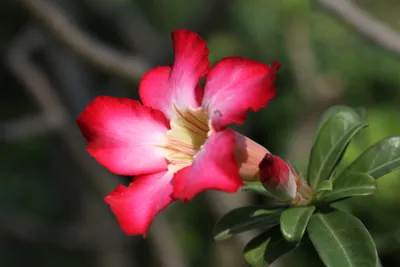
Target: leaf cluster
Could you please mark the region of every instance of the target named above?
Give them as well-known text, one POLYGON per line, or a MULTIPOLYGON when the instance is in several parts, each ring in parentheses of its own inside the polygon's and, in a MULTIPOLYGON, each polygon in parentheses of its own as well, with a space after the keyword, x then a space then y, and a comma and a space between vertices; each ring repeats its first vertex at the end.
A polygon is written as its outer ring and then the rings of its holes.
MULTIPOLYGON (((276 204, 242 207, 231 211, 222 217, 214 227, 214 239, 219 240, 227 239, 233 235, 252 229, 260 228, 263 232, 251 240, 244 248, 244 257, 249 266, 260 267, 267 266, 280 257, 297 247, 306 240, 312 243, 323 263, 329 267, 376 267, 378 263, 377 251, 372 237, 362 222, 352 214, 340 210, 336 203, 348 198, 373 194, 377 191, 376 179, 381 177, 400 168, 400 136, 387 137, 374 144, 367 149, 355 160, 338 173, 336 169, 353 137, 367 126, 362 117, 356 110, 346 106, 336 106, 329 109, 323 116, 319 123, 308 164, 307 181, 313 192, 313 198, 307 206, 288 206, 276 204)), ((256 192, 266 197, 270 197, 260 183, 255 182, 243 187, 244 191, 256 192)))

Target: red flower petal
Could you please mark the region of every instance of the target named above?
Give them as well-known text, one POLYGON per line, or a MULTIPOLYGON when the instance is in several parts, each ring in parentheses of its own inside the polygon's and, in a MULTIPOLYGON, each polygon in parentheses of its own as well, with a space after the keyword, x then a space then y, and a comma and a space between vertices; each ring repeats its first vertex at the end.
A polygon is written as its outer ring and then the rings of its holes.
POLYGON ((213 117, 213 123, 217 128, 225 126, 230 123, 243 123, 246 117, 246 113, 249 109, 256 111, 265 106, 276 94, 276 90, 274 86, 275 76, 275 72, 279 67, 279 63, 275 62, 272 68, 268 66, 258 62, 237 57, 229 57, 220 61, 211 69, 206 78, 206 83, 202 106, 208 108, 213 117))
POLYGON ((110 205, 111 210, 115 215, 119 223, 122 230, 129 235, 141 235, 145 236, 150 225, 155 216, 162 210, 168 206, 173 200, 171 197, 172 189, 171 178, 172 180, 173 173, 167 171, 148 175, 142 175, 135 177, 132 183, 127 187, 120 185, 111 193, 105 198, 105 202, 110 205))
POLYGON ((172 38, 175 54, 175 58, 172 67, 165 66, 155 68, 146 73, 140 84, 139 92, 142 102, 146 105, 161 110, 170 120, 173 114, 173 103, 178 107, 198 107, 199 103, 198 99, 202 89, 197 86, 201 77, 207 74, 209 67, 209 61, 207 57, 209 52, 203 39, 195 33, 187 30, 177 30, 172 32, 172 38))
POLYGON ((191 199, 197 194, 205 190, 213 189, 228 192, 236 192, 243 183, 239 173, 237 164, 233 153, 235 146, 235 135, 233 131, 229 130, 223 130, 225 131, 218 132, 210 136, 196 157, 192 165, 184 168, 176 173, 173 179, 174 189, 173 197, 182 199, 184 201, 191 199))
POLYGON ((88 152, 110 171, 122 175, 134 175, 161 171, 167 169, 167 163, 162 150, 155 146, 161 143, 168 128, 168 121, 161 112, 142 105, 137 101, 125 98, 120 98, 101 96, 90 103, 78 118, 77 122, 83 134, 88 141, 88 152))

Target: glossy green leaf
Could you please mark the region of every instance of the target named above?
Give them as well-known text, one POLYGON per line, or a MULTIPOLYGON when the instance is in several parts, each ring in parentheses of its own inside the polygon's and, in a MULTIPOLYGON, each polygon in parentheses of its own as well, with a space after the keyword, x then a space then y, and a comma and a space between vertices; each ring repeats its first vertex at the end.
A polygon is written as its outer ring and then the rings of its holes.
POLYGON ((352 137, 363 128, 367 126, 367 124, 361 121, 359 114, 354 110, 348 107, 342 106, 329 109, 322 118, 322 123, 320 123, 318 133, 311 152, 310 161, 308 171, 308 180, 312 189, 316 189, 319 184, 322 180, 328 179, 333 170, 338 163, 352 137))
POLYGON ((366 117, 367 113, 367 109, 363 107, 357 107, 359 108, 355 108, 355 110, 360 116, 360 118, 364 119, 366 117))
POLYGON ((341 199, 352 196, 357 196, 370 195, 376 192, 376 180, 367 174, 363 173, 349 173, 347 176, 343 175, 333 181, 333 187, 332 191, 324 194, 321 198, 324 202, 329 202, 341 199))
POLYGON ((247 192, 252 192, 263 195, 264 196, 271 197, 271 196, 266 190, 263 185, 259 182, 246 182, 246 185, 240 188, 242 189, 239 190, 247 192))
POLYGON ((292 242, 299 242, 303 236, 309 221, 312 215, 315 210, 315 206, 308 206, 304 207, 299 207, 289 208, 284 211, 281 216, 280 221, 280 228, 283 236, 287 241, 292 242))
POLYGON ((377 254, 374 242, 368 231, 360 220, 350 214, 336 210, 326 214, 318 213, 313 215, 307 228, 308 234, 321 259, 327 267, 377 267, 377 254))
POLYGON ((271 229, 270 229, 265 232, 251 240, 245 247, 243 252, 245 261, 251 266, 254 267, 268 267, 269 263, 265 260, 264 255, 268 245, 270 241, 270 233, 271 229))
POLYGON ((280 216, 283 210, 283 208, 267 209, 263 206, 248 206, 235 209, 231 211, 226 214, 218 221, 214 227, 213 234, 215 240, 223 240, 228 238, 235 234, 236 234, 256 228, 272 226, 278 224, 280 216))
POLYGON ((340 105, 336 106, 333 106, 326 110, 322 116, 318 123, 317 129, 317 133, 315 136, 314 143, 316 140, 316 139, 319 135, 319 133, 321 129, 325 124, 328 120, 335 116, 339 112, 343 109, 347 109, 349 107, 345 106, 340 105))
POLYGON ((316 193, 324 192, 328 191, 332 191, 333 187, 332 181, 330 180, 325 180, 321 182, 318 186, 316 190, 316 193))
POLYGON ((400 168, 400 136, 394 136, 385 138, 378 142, 373 145, 364 152, 334 180, 339 179, 340 176, 346 176, 350 173, 355 172, 366 173, 375 179, 377 179, 383 176, 400 168))
POLYGON ((267 230, 261 234, 252 239, 245 247, 243 252, 245 260, 250 266, 255 267, 266 267, 281 256, 294 249, 298 245, 295 243, 290 243, 284 239, 279 229, 278 225, 267 230))

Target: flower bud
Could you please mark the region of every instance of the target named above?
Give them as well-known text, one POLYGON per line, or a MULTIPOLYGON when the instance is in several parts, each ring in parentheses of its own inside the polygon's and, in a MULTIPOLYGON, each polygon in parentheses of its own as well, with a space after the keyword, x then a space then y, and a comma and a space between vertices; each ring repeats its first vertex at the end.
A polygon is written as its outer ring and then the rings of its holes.
POLYGON ((268 192, 274 197, 278 200, 284 202, 292 202, 296 198, 297 188, 296 176, 293 172, 292 168, 284 161, 280 158, 271 154, 266 154, 262 160, 259 165, 259 174, 260 180, 263 185, 268 192))
POLYGON ((234 155, 238 165, 240 174, 243 180, 248 181, 259 181, 259 165, 265 155, 271 153, 267 149, 262 146, 249 138, 236 132, 235 133, 235 146, 234 155))

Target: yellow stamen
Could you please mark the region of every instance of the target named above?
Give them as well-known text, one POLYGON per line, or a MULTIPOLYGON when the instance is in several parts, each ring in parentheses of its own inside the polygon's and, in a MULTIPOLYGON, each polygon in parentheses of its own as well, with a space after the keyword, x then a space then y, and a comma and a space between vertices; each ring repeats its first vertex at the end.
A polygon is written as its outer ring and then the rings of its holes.
POLYGON ((181 169, 192 164, 194 158, 199 151, 209 135, 210 129, 208 125, 208 114, 202 108, 181 110, 174 106, 175 115, 170 122, 171 129, 166 133, 166 144, 162 146, 165 150, 165 157, 169 162, 168 169, 171 171, 176 172, 181 169))

